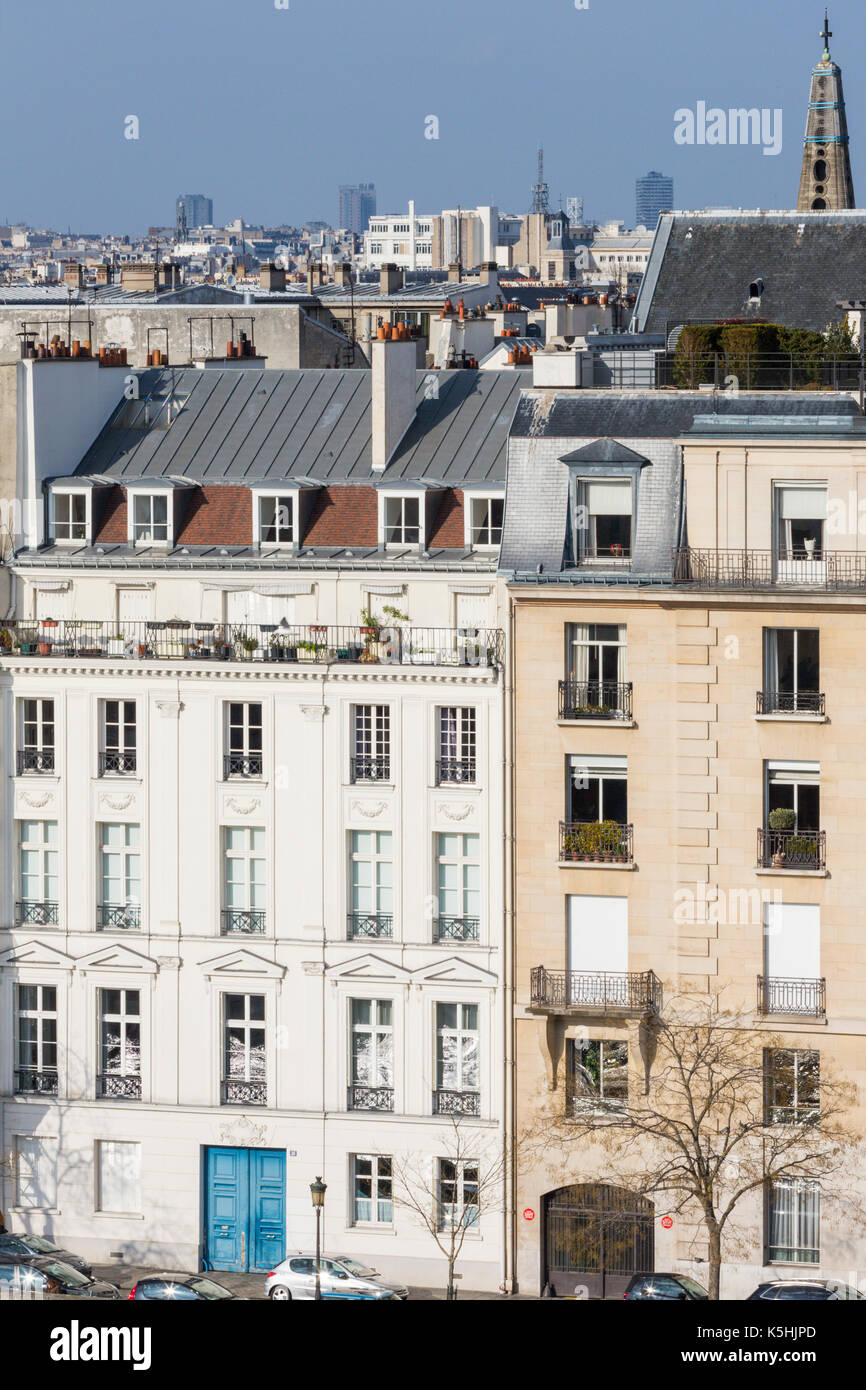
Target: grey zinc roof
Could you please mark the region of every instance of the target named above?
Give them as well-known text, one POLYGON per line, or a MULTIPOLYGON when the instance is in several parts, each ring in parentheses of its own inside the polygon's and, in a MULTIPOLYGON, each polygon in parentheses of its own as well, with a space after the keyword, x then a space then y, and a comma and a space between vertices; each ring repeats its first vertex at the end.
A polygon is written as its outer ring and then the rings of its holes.
POLYGON ((203 484, 252 484, 303 478, 319 484, 376 484, 398 478, 459 487, 464 481, 501 483, 505 480, 508 432, 520 392, 521 378, 513 372, 459 370, 417 373, 416 416, 384 474, 371 471, 371 372, 354 370, 189 370, 151 369, 140 374, 140 394, 164 401, 171 391, 184 406, 167 427, 146 429, 123 427, 125 402, 114 414, 74 471, 81 476, 104 475, 119 481, 173 477, 203 484), (430 379, 436 384, 437 396, 430 396, 430 379))
POLYGON ((744 392, 734 395, 693 392, 590 392, 554 393, 535 391, 525 393, 520 400, 512 433, 531 437, 541 433, 562 438, 596 439, 607 436, 619 439, 675 438, 690 430, 696 415, 813 417, 828 416, 860 416, 858 405, 850 396, 842 393, 744 392))
POLYGON ((561 461, 566 464, 615 463, 646 463, 645 458, 613 439, 603 438, 592 442, 562 457, 561 461))
POLYGON ((866 210, 815 213, 783 212, 675 212, 662 214, 634 311, 634 324, 638 331, 669 332, 680 324, 710 322, 731 318, 776 323, 820 331, 845 316, 835 302, 863 294, 863 266, 866 259, 866 210), (760 303, 749 304, 749 285, 760 278, 764 286, 760 303))

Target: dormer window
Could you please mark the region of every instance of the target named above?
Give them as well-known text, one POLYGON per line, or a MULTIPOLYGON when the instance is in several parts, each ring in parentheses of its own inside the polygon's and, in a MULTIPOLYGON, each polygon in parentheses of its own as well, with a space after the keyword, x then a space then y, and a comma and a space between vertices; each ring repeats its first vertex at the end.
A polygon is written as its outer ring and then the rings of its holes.
POLYGON ((384 497, 384 539, 386 546, 418 546, 422 539, 422 522, 421 499, 418 495, 402 496, 389 495, 384 497))
POLYGON ((128 541, 135 546, 169 546, 173 541, 173 492, 166 490, 128 490, 128 541))
POLYGON ((491 550, 497 549, 501 543, 504 512, 504 495, 500 493, 483 495, 467 495, 466 500, 466 546, 474 549, 491 550))
POLYGON ((260 547, 269 546, 279 547, 293 545, 298 541, 296 518, 296 500, 293 494, 260 493, 254 496, 254 543, 260 547))
POLYGON ((579 482, 575 527, 578 555, 581 563, 598 563, 613 564, 626 562, 631 559, 633 522, 633 485, 631 480, 592 479, 579 482))
POLYGON ((90 489, 85 490, 53 490, 51 494, 51 532, 54 541, 60 543, 85 543, 89 540, 90 526, 90 489))

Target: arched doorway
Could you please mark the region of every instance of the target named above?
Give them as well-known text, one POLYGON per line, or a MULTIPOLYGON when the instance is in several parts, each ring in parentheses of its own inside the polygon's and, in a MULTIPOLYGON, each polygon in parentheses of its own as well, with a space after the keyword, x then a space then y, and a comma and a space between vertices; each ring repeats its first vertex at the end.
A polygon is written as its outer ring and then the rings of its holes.
POLYGON ((596 1183, 559 1188, 544 1197, 544 1279, 558 1296, 572 1295, 578 1287, 586 1287, 589 1297, 616 1297, 624 1292, 633 1273, 654 1270, 654 1205, 649 1199, 622 1188, 596 1183))

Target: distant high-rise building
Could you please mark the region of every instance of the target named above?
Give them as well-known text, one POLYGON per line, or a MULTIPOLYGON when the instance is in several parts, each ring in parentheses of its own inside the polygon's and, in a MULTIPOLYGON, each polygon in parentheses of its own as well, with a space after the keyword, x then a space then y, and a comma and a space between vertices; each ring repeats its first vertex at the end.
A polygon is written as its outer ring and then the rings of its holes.
POLYGON ((821 35, 824 41, 822 59, 813 70, 797 208, 799 212, 854 209, 855 205, 849 150, 849 141, 841 69, 830 57, 829 40, 832 35, 825 10, 825 23, 821 35))
POLYGON ((672 210, 674 205, 674 184, 673 179, 656 171, 651 171, 645 176, 636 180, 636 226, 642 225, 652 232, 656 229, 661 212, 672 210))
POLYGON ((213 224, 213 200, 200 194, 187 194, 179 194, 176 204, 178 212, 181 204, 183 205, 184 217, 187 229, 203 226, 209 226, 213 224))
POLYGON ((360 235, 367 231, 370 218, 376 215, 376 191, 374 183, 361 183, 354 186, 339 186, 339 206, 338 227, 360 235))
POLYGON ((570 226, 582 225, 584 214, 584 199, 576 196, 571 196, 566 198, 566 212, 568 220, 570 226))

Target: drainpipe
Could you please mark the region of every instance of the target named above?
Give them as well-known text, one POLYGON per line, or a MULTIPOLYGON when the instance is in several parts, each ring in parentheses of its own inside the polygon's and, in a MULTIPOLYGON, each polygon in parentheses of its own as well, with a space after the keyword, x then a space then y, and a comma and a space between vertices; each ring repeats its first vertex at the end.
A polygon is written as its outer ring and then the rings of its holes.
POLYGON ((503 842, 503 977, 501 989, 503 1013, 503 1145, 504 1161, 503 1184, 503 1284, 505 1293, 514 1293, 516 1288, 515 1245, 515 1198, 516 1178, 514 1158, 514 930, 513 875, 514 836, 513 831, 513 679, 514 619, 512 596, 506 588, 508 610, 504 633, 502 719, 503 737, 502 778, 502 803, 504 811, 503 842))

